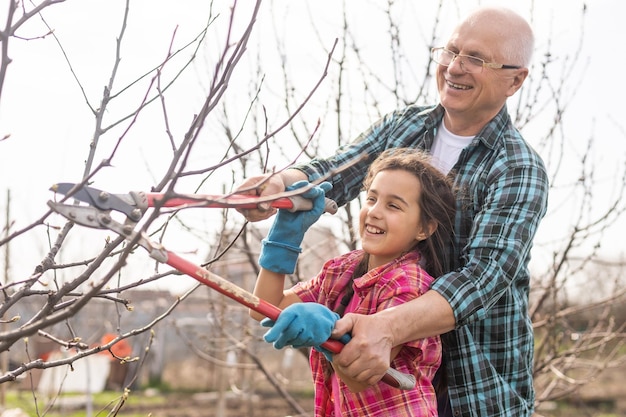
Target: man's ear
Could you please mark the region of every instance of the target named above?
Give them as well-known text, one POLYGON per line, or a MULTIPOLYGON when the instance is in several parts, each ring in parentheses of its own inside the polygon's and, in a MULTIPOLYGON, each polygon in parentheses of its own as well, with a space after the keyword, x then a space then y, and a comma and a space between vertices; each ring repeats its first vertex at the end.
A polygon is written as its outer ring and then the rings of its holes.
POLYGON ((528 68, 521 68, 516 70, 515 71, 515 75, 511 77, 511 81, 507 93, 508 98, 513 95, 520 89, 528 75, 529 71, 528 68))

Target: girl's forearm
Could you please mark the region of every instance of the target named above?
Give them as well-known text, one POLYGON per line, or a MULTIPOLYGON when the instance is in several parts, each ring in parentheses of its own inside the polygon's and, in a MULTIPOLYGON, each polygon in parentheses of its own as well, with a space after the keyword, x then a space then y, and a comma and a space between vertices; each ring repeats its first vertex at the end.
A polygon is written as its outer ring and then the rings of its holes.
MULTIPOLYGON (((253 291, 254 295, 282 309, 296 302, 301 302, 300 298, 291 290, 284 291, 285 274, 278 273, 261 268, 253 291)), ((263 319, 266 317, 258 313, 249 309, 249 316, 258 321, 263 319)))

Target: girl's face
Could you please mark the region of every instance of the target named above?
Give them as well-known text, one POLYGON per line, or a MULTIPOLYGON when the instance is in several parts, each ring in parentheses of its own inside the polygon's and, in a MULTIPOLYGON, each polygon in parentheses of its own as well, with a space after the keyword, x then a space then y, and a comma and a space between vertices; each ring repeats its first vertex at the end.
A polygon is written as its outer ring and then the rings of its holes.
POLYGON ((393 260, 411 249, 417 241, 425 240, 433 231, 426 230, 420 223, 420 208, 418 203, 420 199, 421 186, 417 177, 407 171, 388 169, 376 174, 367 192, 364 206, 360 212, 360 234, 362 247, 364 251, 370 254, 370 268, 380 266, 393 260))

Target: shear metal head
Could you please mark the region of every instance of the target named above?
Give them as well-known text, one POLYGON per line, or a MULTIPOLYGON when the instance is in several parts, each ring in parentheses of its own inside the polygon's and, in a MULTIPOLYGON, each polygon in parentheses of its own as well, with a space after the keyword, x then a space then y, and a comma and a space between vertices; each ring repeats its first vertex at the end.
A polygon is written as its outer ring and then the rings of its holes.
POLYGON ((50 190, 60 194, 72 197, 77 200, 86 203, 95 208, 101 211, 113 210, 124 214, 130 219, 135 222, 139 221, 143 214, 142 210, 137 207, 132 196, 126 196, 129 198, 125 199, 118 195, 113 194, 91 187, 85 187, 77 188, 77 184, 69 183, 58 183, 52 186, 50 190))
POLYGON ((143 233, 134 230, 135 223, 127 217, 125 222, 121 223, 112 218, 110 210, 104 211, 98 209, 94 207, 86 206, 71 205, 50 201, 47 202, 48 206, 55 212, 63 216, 74 223, 84 226, 97 229, 104 229, 113 231, 130 241, 134 241, 137 245, 141 246, 149 252, 150 256, 160 262, 166 263, 168 258, 167 251, 162 247, 149 240, 148 236, 143 233))
POLYGON ((107 229, 107 224, 111 223, 112 220, 108 212, 103 212, 93 207, 85 206, 71 205, 50 201, 47 202, 48 206, 55 212, 75 223, 88 227, 100 229, 107 229))
POLYGON ((51 201, 48 201, 48 206, 55 212, 75 223, 84 226, 97 229, 104 229, 111 230, 130 239, 135 235, 134 227, 136 223, 129 221, 121 223, 112 218, 110 211, 102 211, 96 208, 87 206, 70 205, 51 201))

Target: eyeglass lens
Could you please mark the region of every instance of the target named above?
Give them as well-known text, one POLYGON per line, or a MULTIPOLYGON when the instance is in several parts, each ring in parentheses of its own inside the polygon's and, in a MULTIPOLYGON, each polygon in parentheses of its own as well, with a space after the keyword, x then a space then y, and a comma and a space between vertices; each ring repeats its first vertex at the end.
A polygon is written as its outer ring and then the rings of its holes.
POLYGON ((467 72, 478 72, 482 71, 483 66, 484 62, 482 59, 470 56, 456 54, 443 48, 438 48, 433 50, 433 60, 438 63, 445 66, 449 66, 455 58, 456 59, 460 60, 461 67, 467 72))

